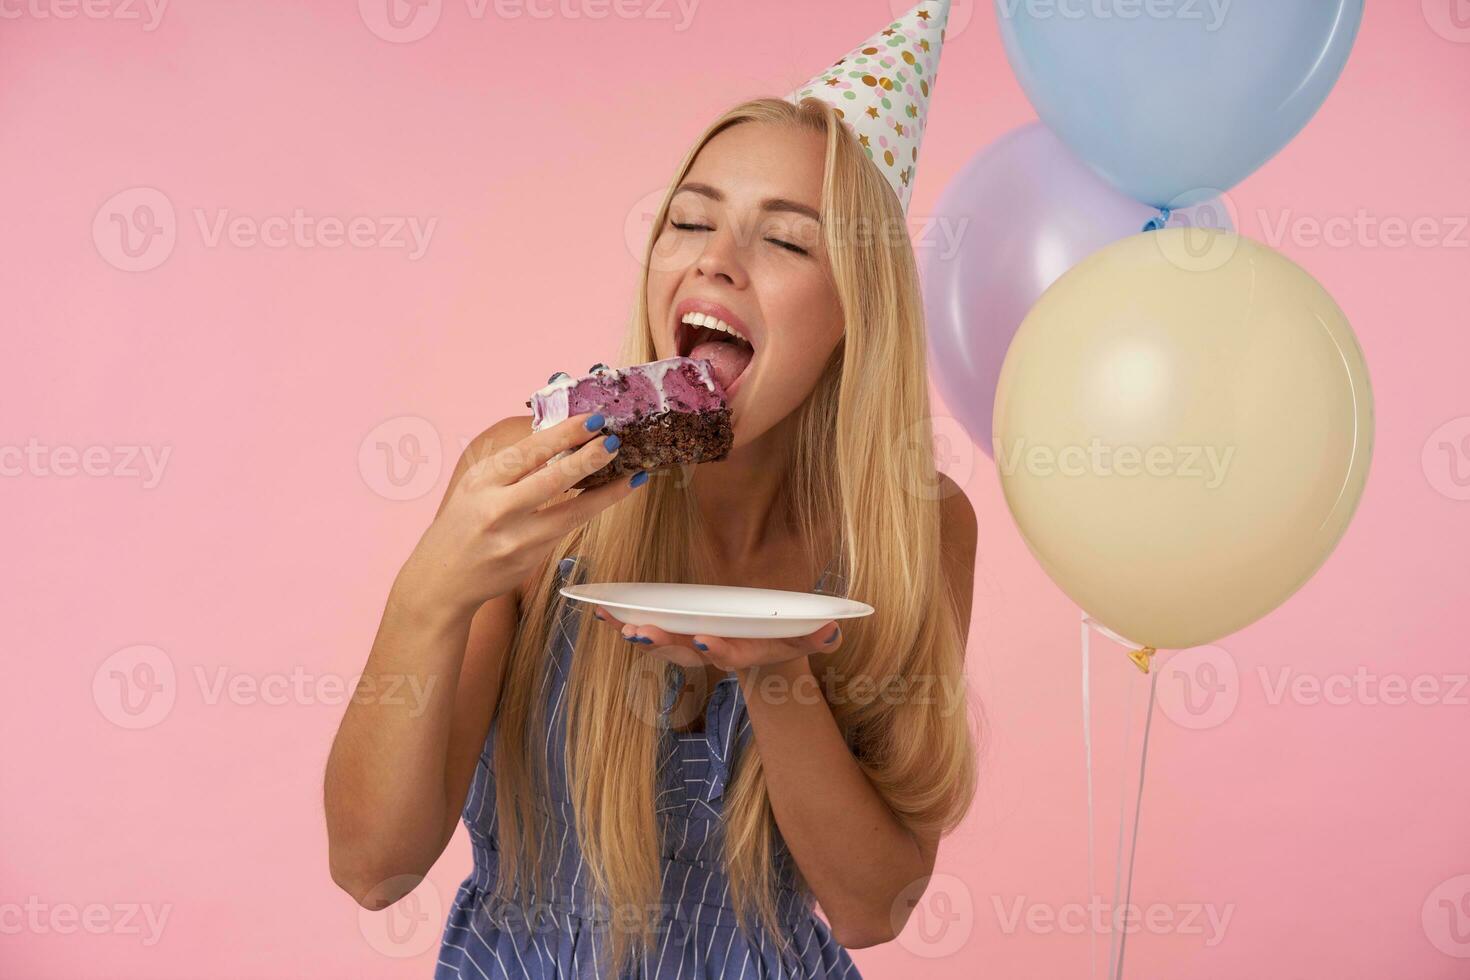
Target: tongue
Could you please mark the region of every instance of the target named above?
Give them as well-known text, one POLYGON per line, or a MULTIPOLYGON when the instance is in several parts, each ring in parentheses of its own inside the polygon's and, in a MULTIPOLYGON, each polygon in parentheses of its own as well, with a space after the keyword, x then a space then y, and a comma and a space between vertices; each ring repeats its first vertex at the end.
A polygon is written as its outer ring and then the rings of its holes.
POLYGON ((689 356, 693 358, 707 360, 716 379, 723 388, 728 388, 747 367, 753 356, 753 351, 743 345, 731 342, 710 340, 702 342, 694 347, 689 356))

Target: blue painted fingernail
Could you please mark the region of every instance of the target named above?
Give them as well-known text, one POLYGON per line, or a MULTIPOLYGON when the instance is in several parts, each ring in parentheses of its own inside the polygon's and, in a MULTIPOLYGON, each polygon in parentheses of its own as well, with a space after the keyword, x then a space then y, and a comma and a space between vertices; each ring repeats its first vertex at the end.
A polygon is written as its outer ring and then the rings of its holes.
POLYGON ((637 642, 638 638, 634 635, 623 635, 622 637, 625 641, 632 642, 637 642))
POLYGON ((836 626, 831 634, 824 640, 824 644, 829 644, 835 641, 838 637, 840 633, 840 626, 836 626))
POLYGON ((617 450, 621 443, 620 437, 615 434, 611 434, 606 437, 604 441, 604 447, 606 451, 611 452, 617 450))
POLYGON ((652 638, 644 636, 637 636, 637 642, 645 644, 651 645, 653 642, 652 638))
POLYGON ((639 471, 630 478, 629 485, 635 488, 641 486, 647 481, 648 477, 647 471, 639 471))
POLYGON ((709 647, 705 644, 699 641, 695 641, 694 646, 698 649, 702 651, 708 651, 709 647))
POLYGON ((594 431, 601 428, 605 423, 605 417, 600 413, 595 413, 585 421, 585 426, 588 431, 594 431))

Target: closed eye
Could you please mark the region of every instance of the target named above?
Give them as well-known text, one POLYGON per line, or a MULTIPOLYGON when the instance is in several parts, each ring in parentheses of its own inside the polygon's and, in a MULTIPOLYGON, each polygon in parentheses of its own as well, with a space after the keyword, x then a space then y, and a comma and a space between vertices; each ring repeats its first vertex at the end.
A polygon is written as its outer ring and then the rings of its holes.
POLYGON ((807 250, 797 245, 774 238, 767 238, 771 243, 798 254, 805 255, 809 254, 807 250))
MULTIPOLYGON (((802 255, 809 255, 808 250, 798 245, 775 238, 767 237, 766 241, 791 252, 802 255)), ((679 230, 690 231, 694 230, 705 231, 714 231, 712 226, 682 222, 670 221, 671 226, 679 230)))

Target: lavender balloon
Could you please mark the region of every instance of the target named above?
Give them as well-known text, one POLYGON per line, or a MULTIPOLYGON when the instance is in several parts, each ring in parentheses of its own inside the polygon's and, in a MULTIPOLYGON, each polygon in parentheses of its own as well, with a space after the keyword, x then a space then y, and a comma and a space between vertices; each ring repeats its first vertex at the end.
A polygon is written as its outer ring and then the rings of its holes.
MULTIPOLYGON (((1040 122, 1013 131, 976 155, 945 189, 936 208, 936 232, 926 246, 922 241, 924 294, 932 371, 944 402, 979 447, 992 456, 992 413, 996 385, 1009 343, 1031 307, 1051 284, 1091 253, 1142 230, 1160 212, 1124 196, 1094 172, 1040 122)), ((1172 214, 1168 224, 1234 230, 1229 214, 1217 199, 1172 214)))

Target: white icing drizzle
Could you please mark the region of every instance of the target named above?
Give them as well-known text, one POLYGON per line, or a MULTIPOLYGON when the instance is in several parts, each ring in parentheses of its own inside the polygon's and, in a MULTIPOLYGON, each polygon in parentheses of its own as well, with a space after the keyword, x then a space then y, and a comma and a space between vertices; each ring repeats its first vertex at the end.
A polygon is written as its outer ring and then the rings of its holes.
POLYGON ((534 393, 531 400, 533 408, 533 429, 538 430, 564 421, 569 415, 570 390, 584 379, 611 375, 615 378, 631 373, 641 373, 649 377, 660 400, 658 411, 668 411, 669 403, 664 384, 667 373, 687 363, 693 365, 697 377, 712 394, 716 391, 711 367, 707 360, 679 356, 621 369, 605 368, 576 379, 567 375, 545 385, 534 393))

